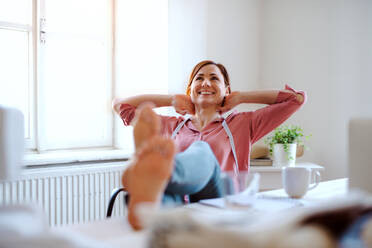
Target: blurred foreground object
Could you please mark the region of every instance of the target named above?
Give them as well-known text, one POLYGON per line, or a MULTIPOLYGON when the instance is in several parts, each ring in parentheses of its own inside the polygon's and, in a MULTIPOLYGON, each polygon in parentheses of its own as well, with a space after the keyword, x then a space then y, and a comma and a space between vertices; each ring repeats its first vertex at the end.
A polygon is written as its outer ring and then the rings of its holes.
MULTIPOLYGON (((16 204, 0 205, 0 248, 6 247, 29 248, 42 248, 46 247, 63 248, 79 248, 83 247, 100 248, 109 246, 94 240, 88 239, 72 232, 54 232, 49 227, 45 217, 45 213, 36 205, 23 202, 16 204)), ((0 105, 0 180, 4 180, 8 181, 16 178, 19 174, 23 159, 24 149, 24 123, 23 114, 18 110, 0 105)))
POLYGON ((19 110, 1 105, 0 106, 0 180, 10 180, 15 178, 19 173, 21 166, 23 158, 24 150, 24 121, 23 114, 19 110))
POLYGON ((372 136, 372 119, 352 119, 349 123, 349 159, 348 163, 349 188, 351 189, 356 188, 364 190, 372 193, 372 185, 370 180, 372 173, 372 150, 371 146, 372 136))
POLYGON ((245 211, 235 212, 235 216, 227 212, 214 219, 203 219, 203 215, 181 209, 170 210, 157 213, 151 224, 148 242, 148 248, 182 248, 186 247, 201 248, 207 247, 222 248, 232 247, 237 248, 244 248, 248 247, 261 248, 357 248, 371 247, 372 233, 372 195, 361 192, 354 192, 340 198, 334 198, 330 201, 304 208, 296 207, 285 209, 279 212, 262 212, 255 216, 249 216, 247 209, 245 211), (355 236, 354 227, 363 228, 363 232, 355 236), (360 225, 360 219, 364 219, 364 224, 360 225))

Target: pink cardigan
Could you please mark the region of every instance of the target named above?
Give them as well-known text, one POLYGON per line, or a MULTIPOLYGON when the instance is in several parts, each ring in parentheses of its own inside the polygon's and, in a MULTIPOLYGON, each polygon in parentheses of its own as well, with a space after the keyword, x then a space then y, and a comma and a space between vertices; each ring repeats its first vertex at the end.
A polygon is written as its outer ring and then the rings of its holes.
MULTIPOLYGON (((285 89, 301 94, 305 100, 301 103, 298 101, 296 95, 282 91, 279 92, 275 103, 254 111, 244 112, 234 112, 227 117, 226 121, 233 136, 236 149, 236 153, 240 171, 247 171, 249 168, 251 146, 257 141, 277 127, 286 120, 306 102, 306 93, 302 91, 296 91, 287 85, 285 89)), ((223 117, 210 123, 200 132, 195 128, 189 119, 175 137, 175 143, 179 153, 184 151, 189 145, 198 140, 204 141, 208 143, 213 151, 223 171, 232 171, 235 163, 228 136, 222 126, 223 117)), ((170 137, 178 124, 184 120, 184 117, 161 116, 162 127, 161 128, 161 135, 170 137)), ((135 114, 135 107, 128 104, 122 104, 120 107, 120 115, 125 125, 129 125, 135 114)))

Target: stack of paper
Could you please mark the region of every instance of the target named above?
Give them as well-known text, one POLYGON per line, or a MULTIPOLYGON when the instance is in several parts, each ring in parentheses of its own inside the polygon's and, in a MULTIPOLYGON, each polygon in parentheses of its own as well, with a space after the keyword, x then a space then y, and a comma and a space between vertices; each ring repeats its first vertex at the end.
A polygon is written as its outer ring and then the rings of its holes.
POLYGON ((255 159, 251 159, 250 162, 250 166, 272 166, 273 162, 272 159, 268 158, 259 158, 255 159))

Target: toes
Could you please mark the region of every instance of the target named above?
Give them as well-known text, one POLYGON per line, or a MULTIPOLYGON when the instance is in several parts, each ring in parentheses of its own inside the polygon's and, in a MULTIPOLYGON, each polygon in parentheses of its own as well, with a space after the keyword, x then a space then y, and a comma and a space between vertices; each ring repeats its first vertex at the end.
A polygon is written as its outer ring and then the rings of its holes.
POLYGON ((139 106, 137 110, 138 111, 137 115, 138 117, 137 122, 140 121, 141 121, 152 126, 158 123, 159 122, 159 118, 155 112, 154 113, 153 109, 155 106, 151 103, 144 103, 139 106))
POLYGON ((155 136, 160 133, 160 118, 151 108, 155 106, 154 105, 147 103, 139 106, 137 110, 135 122, 134 120, 134 130, 133 130, 136 149, 137 150, 148 140, 154 136, 155 136))
POLYGON ((156 115, 153 110, 152 111, 151 105, 145 105, 140 109, 139 116, 139 120, 140 120, 146 123, 151 124, 155 121, 153 120, 156 119, 156 115))
POLYGON ((143 148, 139 153, 140 157, 150 153, 156 153, 162 156, 163 158, 168 159, 172 159, 174 155, 175 151, 175 145, 173 140, 168 138, 163 138, 159 136, 157 136, 149 140, 149 141, 143 148))

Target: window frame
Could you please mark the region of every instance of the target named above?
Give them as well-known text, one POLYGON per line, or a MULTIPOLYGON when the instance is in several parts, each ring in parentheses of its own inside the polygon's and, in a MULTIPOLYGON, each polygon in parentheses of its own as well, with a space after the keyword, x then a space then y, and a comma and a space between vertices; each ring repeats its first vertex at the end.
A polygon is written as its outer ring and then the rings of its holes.
MULTIPOLYGON (((52 150, 42 151, 39 141, 32 147, 28 147, 26 155, 24 159, 24 165, 28 167, 37 166, 48 166, 58 164, 71 164, 89 161, 101 161, 120 160, 124 161, 132 156, 133 150, 117 147, 115 143, 118 133, 118 127, 115 121, 115 114, 112 110, 111 115, 111 121, 109 129, 111 134, 111 146, 106 146, 89 148, 56 150, 52 150)), ((34 82, 33 93, 37 96, 41 94, 39 85, 40 73, 42 69, 41 60, 41 42, 40 37, 41 31, 41 18, 44 18, 45 8, 45 4, 44 0, 33 0, 33 11, 32 15, 33 19, 33 47, 34 51, 33 60, 34 65, 33 76, 34 82)), ((108 57, 110 58, 108 62, 109 71, 108 75, 110 84, 108 87, 111 100, 115 94, 115 88, 116 84, 115 79, 115 40, 116 0, 108 0, 109 19, 108 23, 109 27, 108 48, 108 57)), ((34 108, 34 114, 35 120, 34 131, 37 142, 42 132, 39 124, 41 118, 40 114, 37 110, 37 107, 40 103, 36 96, 32 101, 32 105, 34 108)))
POLYGON ((32 12, 31 19, 31 24, 23 24, 11 22, 0 21, 0 29, 4 29, 19 32, 24 32, 28 34, 28 82, 27 84, 28 86, 29 112, 27 113, 29 122, 27 126, 29 134, 29 137, 25 137, 25 148, 29 150, 34 150, 36 147, 36 133, 35 112, 36 108, 35 104, 35 84, 36 80, 35 76, 36 74, 35 59, 35 50, 36 46, 35 37, 36 33, 35 20, 35 8, 36 0, 32 0, 31 5, 30 11, 32 12))
MULTIPOLYGON (((114 125, 114 114, 112 110, 106 124, 106 131, 105 135, 107 139, 102 141, 102 143, 96 146, 83 145, 78 147, 62 148, 49 148, 45 138, 44 139, 42 130, 43 128, 43 115, 38 108, 41 104, 41 100, 43 85, 45 82, 42 81, 43 61, 43 42, 41 41, 42 31, 46 32, 46 37, 49 29, 42 27, 42 20, 46 21, 46 28, 48 24, 45 14, 46 13, 45 6, 46 0, 34 0, 37 1, 38 11, 36 19, 37 19, 38 25, 36 25, 38 34, 37 37, 37 65, 38 69, 37 71, 38 79, 37 96, 36 102, 37 116, 36 115, 37 123, 37 144, 34 153, 40 153, 71 150, 73 153, 77 150, 83 150, 85 151, 90 149, 94 151, 100 148, 105 149, 115 149, 114 140, 115 134, 116 136, 114 125)), ((115 15, 115 0, 106 1, 108 13, 107 18, 108 18, 106 38, 108 46, 106 47, 107 51, 107 65, 108 69, 107 82, 109 82, 106 88, 107 97, 110 102, 114 95, 114 88, 115 84, 114 79, 114 37, 115 29, 114 25, 115 15)))
MULTIPOLYGON (((66 148, 50 149, 43 144, 42 122, 43 118, 41 111, 36 111, 35 120, 36 118, 36 145, 34 150, 27 151, 34 154, 39 154, 55 152, 63 152, 70 151, 74 153, 79 150, 86 151, 90 150, 95 151, 98 149, 108 150, 106 149, 115 149, 113 140, 115 135, 115 130, 113 125, 114 121, 114 114, 112 111, 106 127, 107 131, 106 134, 107 140, 103 142, 107 144, 94 147, 86 146, 88 147, 74 148, 75 147, 66 148)), ((48 32, 42 28, 42 20, 45 20, 45 0, 33 0, 36 6, 35 7, 36 10, 33 14, 36 23, 35 28, 35 33, 36 45, 35 51, 36 51, 35 61, 36 65, 36 78, 35 91, 37 96, 34 103, 37 110, 41 103, 40 104, 42 93, 42 83, 43 60, 43 49, 42 47, 43 43, 41 39, 42 32, 48 32)), ((106 47, 107 51, 107 63, 108 71, 107 80, 109 83, 107 86, 108 100, 111 100, 114 94, 114 72, 113 67, 114 63, 114 18, 115 20, 114 4, 115 0, 110 0, 106 2, 108 9, 108 24, 107 41, 108 46, 106 47)))
MULTIPOLYGON (((30 111, 30 121, 32 125, 30 132, 34 138, 32 142, 26 145, 25 166, 46 166, 60 164, 73 164, 88 161, 124 160, 132 156, 134 150, 132 132, 132 127, 123 127, 122 122, 118 116, 112 111, 106 116, 110 116, 111 124, 108 128, 111 134, 110 145, 87 148, 78 148, 51 150, 42 151, 40 144, 40 136, 44 133, 41 127, 40 98, 41 90, 40 79, 40 72, 43 70, 40 59, 41 45, 40 38, 41 24, 40 20, 45 12, 45 4, 44 0, 30 0, 32 3, 32 27, 30 40, 31 44, 29 60, 30 60, 30 79, 29 83, 30 87, 30 103, 29 107, 30 111)), ((123 33, 119 34, 117 29, 117 25, 121 27, 122 23, 118 18, 117 13, 120 9, 121 3, 116 0, 108 0, 106 3, 109 11, 108 20, 109 29, 108 36, 108 44, 107 48, 109 53, 107 62, 109 79, 108 80, 108 99, 110 103, 112 98, 122 94, 124 88, 122 83, 118 84, 117 79, 126 83, 126 78, 123 78, 123 73, 118 75, 121 71, 116 63, 122 62, 129 57, 123 58, 123 50, 116 46, 119 37, 123 38, 123 33)), ((134 8, 141 8, 139 2, 134 8)), ((164 0, 162 4, 168 4, 164 0)))
MULTIPOLYGON (((26 153, 25 160, 25 166, 36 166, 46 164, 70 163, 75 161, 79 162, 96 160, 125 159, 131 155, 130 152, 125 152, 121 155, 117 152, 121 150, 114 146, 117 134, 117 127, 115 120, 114 112, 112 111, 108 122, 106 128, 107 145, 93 147, 50 150, 41 146, 40 138, 42 140, 41 119, 43 118, 38 110, 38 106, 40 106, 41 84, 41 73, 43 69, 42 62, 42 43, 41 39, 42 31, 41 21, 45 16, 45 0, 31 0, 31 17, 30 24, 25 24, 0 21, 0 29, 6 29, 28 33, 28 80, 29 112, 27 114, 30 122, 26 125, 29 130, 29 137, 25 137, 25 149, 26 153), (76 157, 82 155, 83 158, 77 160, 76 157)), ((108 8, 107 19, 108 17, 107 46, 107 65, 108 69, 107 78, 108 83, 107 88, 107 100, 110 101, 115 94, 115 26, 116 10, 115 8, 116 0, 110 0, 106 3, 108 8)))

